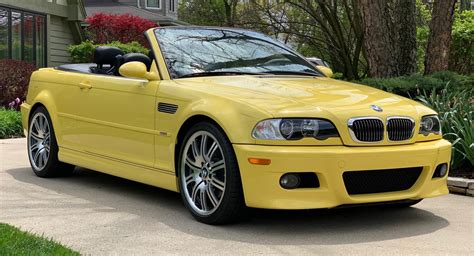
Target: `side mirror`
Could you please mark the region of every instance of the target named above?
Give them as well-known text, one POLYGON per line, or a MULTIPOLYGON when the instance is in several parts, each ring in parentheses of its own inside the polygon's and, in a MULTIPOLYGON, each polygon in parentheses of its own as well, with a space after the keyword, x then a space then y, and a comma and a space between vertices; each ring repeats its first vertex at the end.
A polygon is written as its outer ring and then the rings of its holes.
POLYGON ((157 74, 153 72, 148 72, 145 64, 141 62, 137 61, 133 61, 131 62, 127 62, 120 66, 119 71, 120 75, 121 75, 128 78, 134 78, 150 80, 157 80, 159 79, 158 74, 157 74))
POLYGON ((316 66, 325 76, 329 78, 333 77, 333 72, 331 68, 324 66, 323 66, 320 65, 316 66))

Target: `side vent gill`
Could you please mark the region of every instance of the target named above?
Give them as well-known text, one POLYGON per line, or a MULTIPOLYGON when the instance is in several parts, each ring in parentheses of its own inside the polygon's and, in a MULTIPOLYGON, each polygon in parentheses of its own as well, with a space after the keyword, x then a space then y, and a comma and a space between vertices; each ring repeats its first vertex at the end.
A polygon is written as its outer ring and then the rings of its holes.
POLYGON ((177 112, 178 106, 173 104, 165 103, 160 102, 158 105, 158 111, 164 113, 171 114, 175 114, 177 112))

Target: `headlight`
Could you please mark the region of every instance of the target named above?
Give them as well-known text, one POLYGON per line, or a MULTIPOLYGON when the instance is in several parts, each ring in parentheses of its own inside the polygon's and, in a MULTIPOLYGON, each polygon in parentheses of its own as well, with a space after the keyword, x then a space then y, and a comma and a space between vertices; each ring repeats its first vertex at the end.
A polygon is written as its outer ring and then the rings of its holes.
POLYGON ((330 121, 320 119, 269 119, 260 122, 256 125, 252 133, 253 138, 261 140, 299 140, 309 136, 320 140, 324 140, 330 137, 340 137, 336 128, 330 121))
POLYGON ((422 117, 420 125, 420 131, 419 133, 424 135, 426 136, 430 134, 431 133, 437 134, 441 134, 441 126, 440 121, 437 115, 431 115, 422 117))

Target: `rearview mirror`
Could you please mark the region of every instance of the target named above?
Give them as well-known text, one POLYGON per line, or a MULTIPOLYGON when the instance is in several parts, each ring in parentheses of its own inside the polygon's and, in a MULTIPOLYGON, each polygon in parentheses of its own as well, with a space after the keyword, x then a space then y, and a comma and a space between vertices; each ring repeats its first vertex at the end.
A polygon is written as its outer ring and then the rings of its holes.
POLYGON ((133 61, 131 62, 127 62, 120 66, 119 71, 120 75, 121 75, 128 78, 134 78, 150 80, 158 80, 158 76, 156 73, 152 72, 148 72, 145 64, 141 62, 137 61, 133 61))
POLYGON ((333 77, 333 72, 331 68, 324 66, 323 66, 320 65, 316 66, 325 76, 329 78, 333 77))

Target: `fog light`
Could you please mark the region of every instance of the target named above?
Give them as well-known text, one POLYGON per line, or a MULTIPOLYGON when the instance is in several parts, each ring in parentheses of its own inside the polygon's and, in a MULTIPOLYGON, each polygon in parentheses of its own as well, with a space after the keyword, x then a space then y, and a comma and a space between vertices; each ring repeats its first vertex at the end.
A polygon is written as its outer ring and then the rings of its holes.
POLYGON ((448 171, 448 165, 445 163, 438 165, 433 175, 433 178, 438 178, 446 176, 448 171))
POLYGON ((280 184, 283 188, 288 189, 294 189, 298 187, 301 181, 301 180, 298 174, 293 174, 289 173, 291 174, 286 174, 281 177, 280 180, 280 184))
POLYGON ((447 164, 443 164, 439 167, 440 169, 439 173, 440 177, 444 177, 447 173, 447 169, 448 170, 447 164))

